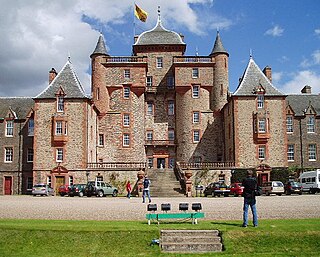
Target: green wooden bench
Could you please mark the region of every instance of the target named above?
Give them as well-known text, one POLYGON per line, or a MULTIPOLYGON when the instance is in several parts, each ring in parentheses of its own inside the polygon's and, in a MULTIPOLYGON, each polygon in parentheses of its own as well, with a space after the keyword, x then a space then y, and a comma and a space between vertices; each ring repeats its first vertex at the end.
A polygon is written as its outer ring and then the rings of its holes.
POLYGON ((189 213, 185 212, 181 212, 179 213, 150 213, 146 214, 146 218, 148 221, 148 225, 150 225, 152 219, 153 220, 157 220, 157 221, 159 225, 159 220, 166 219, 192 219, 192 224, 197 224, 197 219, 200 218, 204 218, 205 216, 203 212, 195 212, 189 213))

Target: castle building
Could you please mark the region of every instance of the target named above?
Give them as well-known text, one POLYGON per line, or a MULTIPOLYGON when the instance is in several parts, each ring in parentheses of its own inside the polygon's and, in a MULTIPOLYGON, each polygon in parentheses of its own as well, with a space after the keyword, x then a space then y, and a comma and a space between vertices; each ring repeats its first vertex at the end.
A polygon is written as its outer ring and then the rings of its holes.
POLYGON ((274 168, 296 167, 301 168, 319 168, 318 148, 320 143, 317 137, 319 126, 319 95, 311 95, 311 87, 305 87, 302 95, 285 96, 272 83, 271 67, 267 67, 262 71, 251 57, 237 88, 234 93, 229 92, 228 67, 229 54, 225 49, 218 31, 211 52, 204 56, 185 56, 186 44, 182 35, 164 28, 159 14, 156 26, 136 37, 132 49, 132 56, 112 56, 106 50, 104 38, 101 34, 91 56, 92 80, 90 97, 86 95, 69 59, 58 74, 53 68, 49 73, 49 86, 33 98, 0 98, 0 157, 0 194, 10 194, 29 193, 34 183, 47 183, 56 189, 63 184, 84 183, 94 179, 114 181, 136 180, 137 173, 141 168, 157 176, 161 170, 172 173, 177 164, 200 171, 205 167, 214 171, 218 180, 230 179, 232 170, 251 168, 257 170, 259 183, 270 180, 270 171, 274 168))

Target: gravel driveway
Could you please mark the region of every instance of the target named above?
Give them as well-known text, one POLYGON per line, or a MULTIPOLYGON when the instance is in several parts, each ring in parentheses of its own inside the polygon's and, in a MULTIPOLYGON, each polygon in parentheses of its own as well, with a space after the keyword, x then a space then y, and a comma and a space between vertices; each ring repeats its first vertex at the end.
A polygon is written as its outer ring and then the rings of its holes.
MULTIPOLYGON (((36 219, 79 220, 145 220, 145 217, 147 204, 143 204, 141 198, 134 197, 130 199, 123 197, 102 197, 104 198, 93 197, 89 198, 85 197, 43 197, 21 196, 0 196, 0 218, 36 219)), ((260 219, 279 219, 310 218, 320 218, 320 194, 313 195, 306 194, 302 195, 280 196, 261 196, 257 198, 257 205, 258 215, 260 219)), ((239 197, 229 197, 213 198, 195 197, 193 198, 153 198, 151 203, 157 203, 159 212, 162 203, 171 203, 172 211, 178 211, 179 203, 185 202, 189 203, 189 211, 192 203, 201 202, 205 215, 205 219, 212 220, 242 220, 242 212, 243 198, 239 197)))

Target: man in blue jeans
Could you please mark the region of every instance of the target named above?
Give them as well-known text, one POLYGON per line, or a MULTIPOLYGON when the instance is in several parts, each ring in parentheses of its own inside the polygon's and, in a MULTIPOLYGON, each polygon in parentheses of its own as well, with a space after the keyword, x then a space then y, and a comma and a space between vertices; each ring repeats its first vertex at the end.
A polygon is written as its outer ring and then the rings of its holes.
POLYGON ((256 207, 256 200, 255 195, 256 197, 257 183, 256 178, 253 177, 253 173, 252 169, 247 171, 247 176, 242 182, 242 186, 244 186, 243 197, 244 197, 243 216, 243 222, 242 227, 247 227, 248 223, 248 212, 249 206, 250 206, 253 216, 253 226, 256 227, 258 226, 258 219, 256 207))
POLYGON ((146 196, 148 197, 149 201, 149 203, 151 203, 150 190, 150 183, 151 185, 150 179, 146 176, 148 175, 145 175, 143 183, 143 203, 145 203, 145 200, 146 196))

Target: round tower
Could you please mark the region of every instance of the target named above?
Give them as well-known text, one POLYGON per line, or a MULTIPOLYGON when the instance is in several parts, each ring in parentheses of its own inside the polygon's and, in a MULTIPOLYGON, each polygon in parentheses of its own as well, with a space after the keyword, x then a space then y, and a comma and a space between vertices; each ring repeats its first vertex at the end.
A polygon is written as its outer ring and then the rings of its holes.
POLYGON ((223 46, 220 36, 219 31, 218 31, 212 52, 209 56, 214 58, 215 64, 214 73, 214 77, 213 86, 211 94, 211 109, 215 112, 219 112, 227 102, 227 94, 229 89, 228 70, 228 59, 229 55, 223 46))
POLYGON ((95 105, 99 111, 101 115, 105 114, 108 110, 109 106, 109 95, 107 90, 105 90, 104 72, 104 68, 102 64, 105 60, 105 57, 109 56, 107 53, 104 40, 102 34, 100 34, 96 47, 92 54, 90 56, 91 60, 92 76, 91 94, 95 105))

